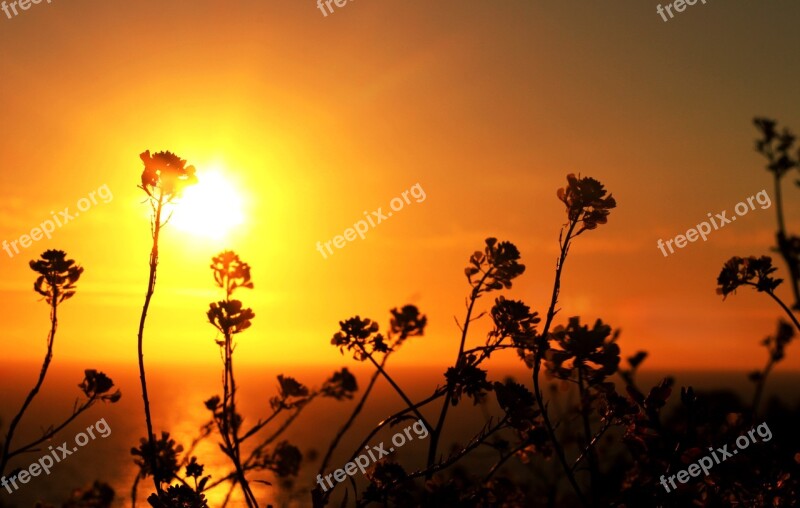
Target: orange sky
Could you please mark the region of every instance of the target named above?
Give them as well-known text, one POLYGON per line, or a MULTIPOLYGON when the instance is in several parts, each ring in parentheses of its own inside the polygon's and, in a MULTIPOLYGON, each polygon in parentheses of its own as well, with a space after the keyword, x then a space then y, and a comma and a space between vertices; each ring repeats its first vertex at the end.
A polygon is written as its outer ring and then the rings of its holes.
MULTIPOLYGON (((800 130, 800 106, 796 99, 799 4, 785 1, 766 4, 715 3, 690 9, 664 24, 650 2, 623 3, 407 1, 355 2, 324 18, 311 0, 212 2, 54 0, 7 19, 0 14, 0 240, 12 240, 106 184, 114 199, 97 205, 12 259, 0 250, 2 343, 10 359, 34 359, 43 355, 48 311, 30 288, 34 278, 26 263, 47 248, 62 248, 86 268, 76 297, 62 307, 55 355, 63 360, 135 361, 136 328, 147 281, 149 225, 139 181, 141 150, 173 150, 196 166, 201 179, 210 172, 220 173, 241 196, 244 220, 219 240, 168 226, 162 244, 158 285, 146 334, 147 359, 156 362, 217 361, 214 329, 204 321, 208 303, 218 298, 208 266, 211 256, 230 247, 252 265, 256 289, 239 295, 258 314, 251 330, 239 337, 240 362, 342 363, 338 351, 327 344, 339 320, 358 314, 387 322, 388 308, 414 302, 430 317, 427 337, 409 343, 396 362, 441 365, 455 358, 458 332, 452 316, 462 316, 468 287, 462 271, 470 254, 490 235, 516 242, 529 269, 510 293, 543 313, 551 290, 559 228, 566 216, 554 193, 571 171, 604 181, 619 202, 606 226, 580 237, 572 249, 562 286, 562 319, 577 314, 621 327, 623 353, 649 349, 648 368, 758 368, 767 358, 757 342, 774 330, 779 311, 766 297, 746 290, 724 302, 713 291, 721 264, 732 255, 767 254, 774 237, 774 209, 753 211, 738 222, 664 259, 655 241, 672 237, 703 220, 772 184, 753 148, 753 115, 770 115, 800 130), (325 260, 314 247, 318 241, 328 241, 417 182, 426 192, 426 201, 412 204, 325 260)), ((800 353, 791 349, 781 369, 800 369, 800 353)), ((800 228, 796 198, 787 208, 793 230, 800 228)))

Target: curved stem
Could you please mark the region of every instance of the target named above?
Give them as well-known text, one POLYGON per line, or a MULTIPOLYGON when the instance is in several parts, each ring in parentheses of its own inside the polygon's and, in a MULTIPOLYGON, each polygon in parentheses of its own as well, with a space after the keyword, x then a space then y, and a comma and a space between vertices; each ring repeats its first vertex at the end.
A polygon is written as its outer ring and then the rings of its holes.
MULTIPOLYGON (((539 379, 543 354, 542 348, 538 348, 534 356, 533 380, 535 397, 543 418, 544 423, 555 452, 569 482, 583 506, 587 507, 588 503, 566 459, 564 450, 557 438, 554 428, 548 414, 547 407, 544 402, 539 379)), ((580 218, 570 222, 566 236, 561 246, 561 252, 557 264, 554 285, 545 325, 541 336, 544 341, 548 340, 549 330, 556 312, 555 308, 557 304, 560 290, 561 278, 564 265, 569 248, 572 234, 580 218)))
MULTIPOLYGON (((161 216, 164 202, 161 194, 154 212, 153 225, 153 243, 150 256, 150 268, 148 286, 140 319, 138 334, 138 351, 139 371, 147 430, 147 434, 150 452, 148 457, 152 471, 157 471, 157 466, 155 452, 155 442, 147 386, 144 362, 143 345, 143 337, 146 317, 155 288, 158 259, 158 244, 161 225, 161 216)), ((160 481, 153 475, 154 484, 158 494, 162 493, 160 481)))
MULTIPOLYGON (((332 456, 340 441, 353 424, 357 417, 361 412, 380 374, 380 370, 376 370, 373 374, 368 385, 359 401, 346 422, 341 427, 332 441, 321 463, 318 474, 323 474, 329 463, 332 456)), ((385 366, 387 360, 391 352, 389 352, 382 358, 381 367, 385 366)))
POLYGON ((363 346, 360 346, 362 351, 373 364, 383 377, 387 380, 408 406, 424 424, 426 428, 430 428, 429 424, 425 418, 410 399, 400 387, 385 370, 382 365, 377 362, 366 350, 363 346))
MULTIPOLYGON (((454 387, 452 383, 448 383, 446 396, 435 428, 431 429, 431 438, 428 452, 426 469, 430 471, 430 475, 426 476, 426 480, 430 479, 433 472, 432 467, 436 459, 436 455, 441 435, 451 403, 454 387)), ((475 304, 480 295, 481 289, 487 278, 491 275, 492 270, 490 267, 484 274, 472 291, 470 295, 470 302, 468 307, 460 341, 459 350, 456 362, 456 367, 460 367, 463 362, 466 340, 471 319, 475 304)))
POLYGON ((21 420, 24 414, 38 393, 44 381, 53 356, 53 351, 54 339, 57 328, 57 317, 58 293, 51 295, 51 304, 50 317, 51 325, 47 340, 47 352, 44 359, 37 382, 26 398, 21 408, 12 421, 9 427, 3 447, 2 456, 2 460, 0 460, 0 476, 4 473, 8 462, 11 457, 18 453, 11 453, 10 450, 15 431, 21 420))

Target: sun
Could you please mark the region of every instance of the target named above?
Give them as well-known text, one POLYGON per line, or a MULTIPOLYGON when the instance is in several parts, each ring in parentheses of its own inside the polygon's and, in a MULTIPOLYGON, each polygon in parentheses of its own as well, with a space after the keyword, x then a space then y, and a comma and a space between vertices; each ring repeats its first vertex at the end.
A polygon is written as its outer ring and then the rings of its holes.
POLYGON ((191 234, 217 240, 226 237, 231 231, 244 222, 243 201, 240 193, 222 171, 214 169, 209 171, 197 173, 198 183, 186 189, 174 209, 170 222, 175 228, 191 234))

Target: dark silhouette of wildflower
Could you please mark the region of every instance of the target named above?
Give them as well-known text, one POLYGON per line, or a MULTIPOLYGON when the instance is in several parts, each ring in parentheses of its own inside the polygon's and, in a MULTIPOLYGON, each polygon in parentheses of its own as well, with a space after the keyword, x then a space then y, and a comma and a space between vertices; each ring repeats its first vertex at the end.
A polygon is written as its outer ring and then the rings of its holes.
POLYGON ((725 297, 743 285, 749 285, 754 287, 760 292, 771 293, 782 283, 782 279, 773 279, 770 275, 778 269, 773 267, 771 258, 767 256, 756 257, 752 256, 745 258, 736 256, 729 259, 724 265, 717 279, 718 286, 717 293, 725 297))
POLYGON ((170 436, 169 432, 162 432, 161 437, 157 439, 152 443, 146 438, 142 438, 139 447, 131 449, 131 454, 135 457, 134 461, 140 468, 140 477, 145 478, 152 475, 159 483, 166 483, 175 478, 179 470, 179 466, 178 455, 183 449, 182 445, 177 444, 170 436))
POLYGON ((585 230, 595 230, 599 224, 605 224, 611 209, 616 208, 616 201, 610 194, 606 196, 607 192, 600 182, 590 177, 576 177, 573 173, 567 176, 568 183, 567 187, 558 189, 557 196, 566 205, 569 221, 576 223, 582 223, 582 227, 575 233, 575 237, 585 230))
POLYGON ((251 320, 255 317, 255 313, 249 308, 243 308, 242 302, 238 300, 226 300, 210 304, 207 314, 210 323, 224 334, 238 334, 245 330, 251 326, 251 320))
POLYGON ((452 395, 451 402, 454 407, 458 404, 462 395, 470 397, 476 405, 482 401, 486 395, 486 393, 492 389, 492 385, 487 378, 487 371, 476 366, 475 363, 478 358, 474 355, 467 355, 466 361, 458 366, 448 368, 445 374, 448 384, 452 389, 452 395))
POLYGON ((197 492, 187 485, 172 485, 160 494, 153 494, 148 498, 148 502, 152 508, 209 508, 204 494, 197 492))
POLYGON ((560 349, 554 347, 549 350, 547 354, 548 361, 546 365, 548 371, 554 376, 561 379, 577 379, 579 368, 584 371, 584 378, 594 384, 600 383, 606 377, 613 374, 617 371, 620 360, 620 350, 616 342, 618 331, 613 333, 610 326, 604 324, 598 319, 591 330, 587 325, 580 325, 580 317, 571 317, 567 326, 559 326, 552 332, 552 339, 558 345, 560 349))
POLYGON ((93 369, 87 369, 85 372, 85 378, 79 386, 88 398, 96 398, 113 403, 117 402, 121 397, 121 392, 118 390, 110 394, 108 393, 114 386, 112 379, 108 377, 103 373, 93 369))
POLYGON ((225 251, 212 258, 211 268, 213 272, 215 281, 219 287, 225 289, 229 297, 237 288, 242 287, 252 289, 254 286, 251 280, 251 268, 247 263, 242 261, 236 253, 232 251, 225 251))
POLYGON ((535 396, 527 388, 508 379, 505 383, 495 382, 493 386, 495 395, 500 406, 505 412, 510 426, 520 431, 526 431, 533 427, 535 418, 540 415, 539 411, 535 409, 535 396))
POLYGON ((194 166, 186 166, 187 161, 168 151, 158 152, 152 155, 148 149, 139 155, 145 167, 141 176, 141 188, 151 197, 157 197, 155 191, 159 189, 160 195, 167 198, 180 196, 186 187, 197 183, 194 166))
POLYGON ((308 400, 309 392, 308 388, 291 377, 278 375, 279 391, 278 396, 271 398, 270 403, 273 410, 277 410, 278 408, 291 409, 306 403, 308 400))
POLYGON ((41 259, 29 261, 30 268, 41 275, 34 282, 34 290, 46 298, 47 304, 60 303, 72 297, 75 293, 75 284, 83 272, 83 268, 75 264, 74 260, 66 259, 66 252, 59 250, 47 250, 41 255, 41 259))
POLYGON ((792 152, 796 138, 789 130, 785 128, 779 133, 777 129, 777 123, 773 120, 762 118, 755 118, 754 123, 756 127, 760 132, 762 137, 756 141, 756 150, 768 159, 768 164, 767 169, 779 178, 792 169, 798 167, 798 160, 792 152))
POLYGON ((358 316, 340 322, 340 331, 336 332, 331 340, 331 344, 338 347, 343 354, 345 350, 352 351, 354 358, 359 361, 364 361, 370 355, 377 352, 385 353, 391 350, 383 335, 377 333, 379 328, 379 324, 367 318, 363 320, 358 316))
POLYGON ((499 339, 510 337, 514 344, 523 349, 532 348, 536 333, 536 325, 542 321, 537 312, 531 312, 529 307, 521 301, 515 300, 507 300, 503 296, 499 296, 491 310, 491 315, 495 328, 490 335, 499 339))
POLYGON ((322 396, 333 398, 337 400, 351 399, 356 391, 358 391, 358 386, 356 378, 349 371, 346 367, 333 374, 323 385, 321 390, 322 396))
POLYGON ((420 314, 419 309, 413 305, 404 305, 400 311, 396 307, 390 311, 392 315, 390 322, 390 329, 393 336, 396 336, 395 345, 399 345, 407 338, 411 336, 420 336, 424 334, 424 330, 427 323, 427 317, 420 314))
POLYGON ((286 441, 282 441, 276 446, 271 455, 265 464, 265 468, 274 472, 279 478, 283 478, 293 476, 297 476, 301 466, 303 457, 302 452, 295 446, 286 441))
POLYGON ((496 238, 487 238, 485 241, 486 245, 484 252, 476 251, 470 258, 470 266, 465 269, 465 273, 470 283, 476 291, 481 292, 511 288, 513 279, 525 272, 525 266, 519 263, 520 253, 514 244, 506 241, 498 242, 496 238), (473 281, 473 277, 478 274, 483 274, 479 279, 473 281))

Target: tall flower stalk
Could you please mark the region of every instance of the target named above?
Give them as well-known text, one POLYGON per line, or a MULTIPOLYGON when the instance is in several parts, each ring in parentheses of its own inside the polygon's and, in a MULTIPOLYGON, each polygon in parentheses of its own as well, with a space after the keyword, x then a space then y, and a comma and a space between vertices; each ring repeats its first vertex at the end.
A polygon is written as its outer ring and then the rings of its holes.
POLYGON ((217 285, 225 291, 225 299, 211 304, 207 315, 209 321, 223 334, 223 339, 216 342, 223 350, 224 367, 223 382, 223 397, 216 421, 224 443, 223 449, 233 463, 236 473, 236 481, 240 485, 248 507, 257 508, 258 503, 246 477, 241 456, 241 441, 240 430, 242 419, 236 409, 236 383, 234 374, 233 359, 234 346, 233 335, 241 332, 250 327, 255 315, 251 308, 243 308, 242 301, 230 299, 238 287, 253 288, 250 273, 250 266, 244 262, 232 251, 226 251, 213 258, 211 266, 217 285))
POLYGON ((43 385, 53 357, 54 344, 58 321, 57 314, 59 305, 76 294, 76 284, 84 270, 71 259, 67 259, 67 253, 59 250, 46 250, 39 260, 30 260, 29 267, 39 275, 34 284, 34 290, 43 297, 50 308, 50 328, 47 338, 47 349, 37 381, 27 396, 18 412, 12 420, 2 445, 2 455, 0 455, 0 476, 2 476, 10 460, 20 454, 37 451, 39 445, 49 440, 97 401, 116 403, 122 395, 117 391, 109 393, 114 386, 113 381, 103 373, 93 369, 86 369, 85 378, 79 387, 83 390, 87 400, 76 404, 70 416, 63 422, 57 425, 50 425, 41 437, 14 449, 12 443, 17 429, 24 415, 43 385))
MULTIPOLYGON (((145 460, 149 460, 152 472, 158 470, 156 456, 153 452, 156 448, 151 416, 144 363, 143 345, 144 331, 147 314, 155 288, 158 259, 158 246, 161 230, 169 220, 169 216, 164 217, 165 208, 179 198, 185 188, 196 183, 195 167, 186 165, 186 161, 170 152, 159 152, 152 155, 149 150, 139 155, 145 166, 141 176, 141 189, 146 193, 152 210, 151 221, 151 234, 153 242, 150 255, 148 284, 138 330, 138 350, 139 370, 147 431, 147 438, 151 452, 145 460)), ((162 491, 158 475, 153 475, 154 484, 158 493, 162 491)))

